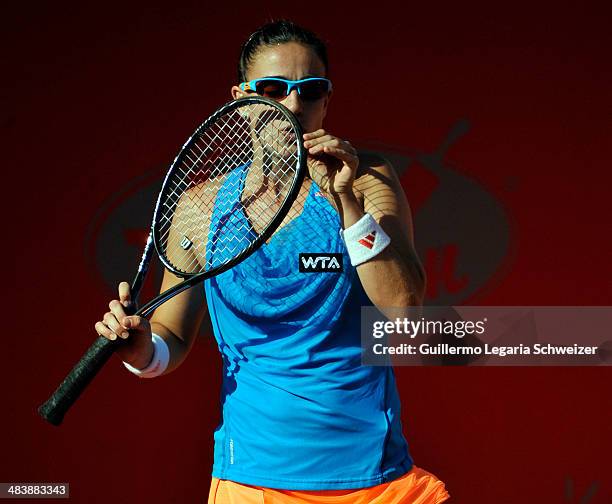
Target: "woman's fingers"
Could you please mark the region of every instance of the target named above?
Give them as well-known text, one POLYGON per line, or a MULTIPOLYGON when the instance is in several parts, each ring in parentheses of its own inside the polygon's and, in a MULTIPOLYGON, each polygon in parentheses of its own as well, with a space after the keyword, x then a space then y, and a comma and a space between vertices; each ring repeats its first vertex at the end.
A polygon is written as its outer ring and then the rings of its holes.
POLYGON ((103 321, 97 321, 94 327, 97 333, 101 336, 105 337, 110 340, 115 340, 119 337, 126 339, 129 334, 118 322, 114 317, 112 313, 109 312, 104 315, 103 321))
POLYGON ((331 146, 323 146, 323 152, 330 155, 335 157, 343 161, 350 166, 356 165, 358 163, 358 159, 357 155, 353 153, 337 147, 331 146))
POLYGON ((124 307, 128 307, 131 302, 131 294, 130 287, 129 283, 124 281, 119 284, 118 289, 119 296, 119 300, 124 307))
POLYGON ((129 337, 129 330, 136 331, 145 331, 149 330, 149 321, 145 318, 137 316, 129 316, 123 317, 121 324, 118 320, 115 314, 111 312, 107 312, 104 316, 102 321, 96 322, 95 327, 96 332, 101 336, 107 337, 108 339, 115 340, 118 336, 124 339, 129 337))
POLYGON ((316 138, 325 134, 325 130, 324 129, 320 129, 315 131, 306 133, 303 134, 303 139, 305 140, 309 140, 315 138, 316 138))
POLYGON ((117 351, 120 357, 126 362, 131 363, 137 367, 147 359, 142 359, 143 355, 150 360, 152 344, 150 322, 146 318, 135 315, 128 315, 126 311, 132 302, 131 298, 130 285, 126 282, 121 282, 118 287, 119 298, 109 302, 109 311, 105 313, 101 321, 96 322, 94 327, 98 335, 113 341, 119 338, 129 340, 124 344, 118 346, 117 351))
POLYGON ((357 152, 350 142, 340 139, 332 135, 326 134, 324 130, 317 130, 316 132, 310 133, 304 135, 305 140, 304 145, 310 155, 315 155, 324 153, 328 153, 340 158, 345 161, 357 158, 357 152), (337 156, 336 153, 346 153, 346 156, 337 156))
POLYGON ((111 330, 103 323, 103 322, 99 321, 94 326, 96 331, 98 335, 106 338, 110 340, 115 340, 117 339, 117 335, 111 330))
MULTIPOLYGON (((102 322, 113 332, 118 336, 124 339, 126 339, 129 335, 127 328, 122 325, 119 321, 115 314, 111 312, 107 312, 104 316, 102 322)), ((120 319, 123 320, 124 316, 120 319)))
POLYGON ((111 312, 119 323, 122 324, 127 314, 125 311, 125 308, 123 304, 117 300, 112 300, 109 304, 109 308, 111 312))
POLYGON ((311 155, 315 155, 323 152, 324 147, 327 146, 340 147, 341 143, 338 139, 331 138, 331 139, 315 144, 305 143, 308 149, 308 153, 311 155))
POLYGON ((123 319, 123 326, 132 331, 150 331, 150 324, 149 320, 143 317, 137 316, 128 316, 123 319))

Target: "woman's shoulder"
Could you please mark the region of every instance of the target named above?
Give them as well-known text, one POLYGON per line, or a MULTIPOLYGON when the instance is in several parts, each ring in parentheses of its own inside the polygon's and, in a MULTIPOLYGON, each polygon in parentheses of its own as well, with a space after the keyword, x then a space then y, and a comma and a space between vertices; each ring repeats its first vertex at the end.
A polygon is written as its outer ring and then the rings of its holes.
POLYGON ((382 185, 388 187, 395 187, 398 185, 396 172, 390 161, 383 156, 372 152, 358 152, 359 163, 353 187, 357 193, 364 194, 378 188, 382 185))

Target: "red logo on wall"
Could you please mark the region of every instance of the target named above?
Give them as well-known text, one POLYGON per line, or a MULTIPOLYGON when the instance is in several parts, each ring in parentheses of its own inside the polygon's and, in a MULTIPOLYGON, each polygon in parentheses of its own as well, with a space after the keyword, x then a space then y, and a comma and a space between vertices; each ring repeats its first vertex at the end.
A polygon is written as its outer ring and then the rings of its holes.
MULTIPOLYGON (((413 216, 416 248, 427 273, 426 303, 449 306, 470 303, 486 289, 492 287, 504 277, 510 262, 512 245, 509 221, 503 206, 486 188, 451 165, 446 159, 446 150, 470 130, 468 120, 462 120, 455 125, 434 152, 425 152, 405 147, 394 147, 378 144, 361 145, 361 152, 382 156, 393 163, 410 204, 413 216)), ((88 257, 108 285, 113 287, 121 280, 131 280, 136 271, 148 232, 156 199, 166 168, 164 167, 152 171, 133 181, 124 192, 113 197, 94 219, 86 241, 88 257)), ((152 278, 142 295, 144 299, 152 297, 161 279, 161 267, 148 273, 152 278)), ((371 234, 359 241, 362 245, 371 247, 376 237, 371 234)))

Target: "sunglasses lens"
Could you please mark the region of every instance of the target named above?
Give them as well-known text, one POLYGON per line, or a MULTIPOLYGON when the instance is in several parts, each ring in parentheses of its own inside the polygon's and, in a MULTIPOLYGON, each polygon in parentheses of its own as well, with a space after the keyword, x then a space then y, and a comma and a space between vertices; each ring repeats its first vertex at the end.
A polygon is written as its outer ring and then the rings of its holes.
POLYGON ((310 101, 318 100, 326 96, 329 91, 329 85, 328 81, 322 80, 315 80, 313 81, 308 81, 301 84, 301 89, 300 96, 303 100, 310 101))
POLYGON ((269 80, 262 80, 257 83, 256 87, 256 91, 259 95, 273 99, 280 99, 286 97, 287 85, 281 81, 269 80))
MULTIPOLYGON (((321 99, 329 93, 330 89, 330 82, 321 78, 320 80, 311 80, 298 84, 300 98, 305 101, 315 101, 321 99)), ((264 79, 256 82, 256 92, 261 96, 277 100, 282 100, 287 96, 288 84, 282 81, 273 79, 264 79)))

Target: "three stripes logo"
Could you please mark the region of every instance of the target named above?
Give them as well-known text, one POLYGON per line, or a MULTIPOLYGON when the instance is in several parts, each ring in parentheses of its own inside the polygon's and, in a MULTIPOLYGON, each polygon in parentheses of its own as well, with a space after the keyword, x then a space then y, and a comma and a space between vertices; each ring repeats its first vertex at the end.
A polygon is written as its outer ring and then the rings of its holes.
POLYGON ((299 271, 308 273, 315 272, 332 272, 337 273, 343 271, 343 258, 341 253, 299 253, 299 271))
POLYGON ((372 249, 375 243, 376 233, 376 231, 372 231, 358 241, 358 243, 359 243, 369 249, 372 249))

